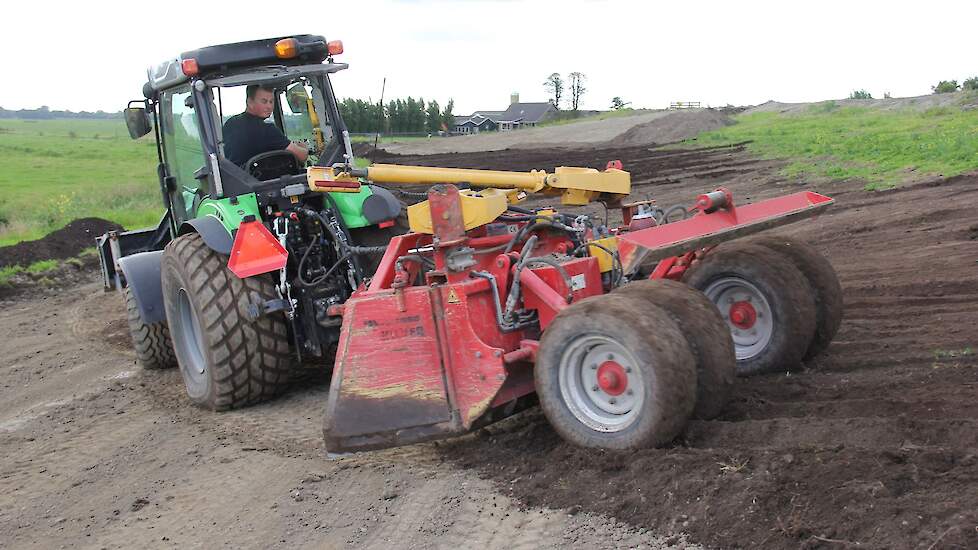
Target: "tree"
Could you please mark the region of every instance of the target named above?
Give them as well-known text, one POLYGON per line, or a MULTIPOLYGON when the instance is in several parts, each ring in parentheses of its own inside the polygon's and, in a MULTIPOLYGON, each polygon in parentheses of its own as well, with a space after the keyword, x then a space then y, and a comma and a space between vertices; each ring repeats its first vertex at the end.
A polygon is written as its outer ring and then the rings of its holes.
POLYGON ((426 131, 430 134, 436 134, 440 130, 442 120, 440 108, 438 102, 434 100, 427 102, 425 121, 426 131))
POLYGON ((951 81, 941 80, 936 86, 932 86, 932 90, 934 94, 949 93, 954 92, 958 90, 959 86, 956 80, 949 80, 951 81))
POLYGON ((611 101, 611 109, 618 111, 618 110, 622 110, 626 108, 626 106, 630 104, 630 102, 624 102, 620 96, 614 96, 611 101))
POLYGON ((443 111, 442 112, 442 129, 447 132, 453 130, 454 126, 454 117, 453 112, 454 104, 454 100, 450 98, 443 111))
POLYGON ((871 94, 865 90, 861 89, 860 90, 856 90, 850 93, 849 99, 873 99, 871 94))
POLYGON ((582 97, 586 90, 584 83, 587 77, 583 73, 577 72, 571 72, 568 76, 571 98, 572 110, 577 111, 582 97))
POLYGON ((962 86, 962 90, 978 90, 978 75, 967 79, 963 81, 962 86))
POLYGON ((552 97, 551 103, 559 110, 561 99, 563 95, 563 89, 564 83, 560 73, 555 72, 548 76, 543 85, 545 89, 552 97))

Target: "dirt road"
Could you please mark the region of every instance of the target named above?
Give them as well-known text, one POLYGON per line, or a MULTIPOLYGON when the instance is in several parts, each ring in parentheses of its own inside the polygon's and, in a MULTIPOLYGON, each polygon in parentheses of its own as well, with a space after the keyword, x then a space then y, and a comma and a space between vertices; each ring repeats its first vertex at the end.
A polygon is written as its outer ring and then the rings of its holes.
POLYGON ((326 397, 326 380, 308 375, 284 398, 263 406, 225 414, 210 414, 188 406, 178 371, 141 371, 135 364, 118 295, 102 293, 100 283, 93 281, 56 296, 3 303, 0 387, 0 548, 103 548, 168 547, 337 548, 352 545, 367 548, 455 548, 474 544, 485 548, 586 546, 612 548, 621 544, 654 548, 667 547, 662 536, 594 514, 580 515, 523 506, 473 471, 458 467, 435 445, 329 460, 322 452, 321 419, 326 397))
POLYGON ((506 149, 534 149, 544 147, 592 147, 645 145, 670 143, 693 137, 701 132, 716 129, 732 123, 731 119, 721 112, 707 109, 642 112, 597 120, 583 119, 577 122, 552 126, 544 126, 513 131, 492 132, 389 144, 384 146, 389 151, 401 154, 481 153, 487 151, 498 151, 506 149))
MULTIPOLYGON (((177 371, 138 371, 126 340, 123 310, 117 295, 103 294, 94 280, 63 293, 3 303, 0 328, 0 547, 344 547, 683 547, 679 532, 709 547, 786 548, 978 548, 978 380, 978 265, 977 176, 966 176, 879 193, 864 193, 858 183, 824 183, 814 186, 839 201, 828 214, 785 230, 810 239, 837 267, 846 292, 846 314, 842 329, 827 354, 800 372, 739 380, 729 409, 716 421, 696 422, 673 448, 624 453, 586 451, 563 444, 534 409, 463 439, 330 460, 323 457, 319 429, 327 382, 310 375, 284 397, 260 407, 216 415, 187 405, 177 371)), ((636 197, 654 196, 663 205, 689 202, 694 193, 725 183, 741 202, 801 190, 800 182, 778 176, 779 163, 749 158, 739 147, 699 151, 651 151, 644 148, 589 151, 546 150, 400 158, 405 162, 512 169, 551 168, 556 164, 600 166, 619 157, 633 173, 636 197)))

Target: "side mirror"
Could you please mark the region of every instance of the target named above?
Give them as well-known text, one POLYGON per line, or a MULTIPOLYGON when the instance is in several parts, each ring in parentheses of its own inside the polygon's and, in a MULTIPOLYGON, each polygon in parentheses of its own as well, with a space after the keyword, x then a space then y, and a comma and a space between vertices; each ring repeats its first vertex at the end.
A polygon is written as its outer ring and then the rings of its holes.
POLYGON ((302 83, 300 82, 289 87, 286 93, 286 99, 292 112, 295 113, 306 113, 308 110, 308 104, 309 96, 302 83))
POLYGON ((150 118, 143 107, 129 108, 124 109, 124 116, 129 133, 132 139, 137 139, 144 136, 149 133, 152 129, 150 118))

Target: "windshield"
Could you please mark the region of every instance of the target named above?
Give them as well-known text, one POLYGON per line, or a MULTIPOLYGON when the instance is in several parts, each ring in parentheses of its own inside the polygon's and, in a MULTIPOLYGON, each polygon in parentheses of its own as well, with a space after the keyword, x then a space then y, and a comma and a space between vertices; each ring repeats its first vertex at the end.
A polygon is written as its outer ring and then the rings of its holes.
MULTIPOLYGON (((242 136, 224 135, 234 132, 248 131, 256 136, 249 135, 245 138, 249 141, 262 140, 258 148, 270 150, 283 149, 288 142, 295 142, 309 150, 308 165, 317 163, 323 151, 335 149, 333 126, 330 121, 320 78, 299 77, 292 81, 263 85, 272 89, 271 95, 274 99, 274 111, 263 122, 274 127, 262 130, 262 126, 227 124, 233 118, 243 116, 247 109, 247 85, 220 87, 215 88, 214 99, 220 119, 222 155, 229 155, 225 145, 242 136)), ((258 97, 269 92, 257 91, 258 97)))

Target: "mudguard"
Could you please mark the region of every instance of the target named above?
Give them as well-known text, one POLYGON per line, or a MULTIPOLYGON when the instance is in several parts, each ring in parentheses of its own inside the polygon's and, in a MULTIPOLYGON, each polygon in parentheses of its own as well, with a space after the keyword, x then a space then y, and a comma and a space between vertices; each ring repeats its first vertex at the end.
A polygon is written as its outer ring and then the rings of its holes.
POLYGON ((189 220, 183 223, 178 234, 182 235, 194 232, 200 234, 206 245, 213 250, 218 253, 226 256, 230 255, 233 244, 233 237, 217 217, 209 216, 204 216, 189 220))
POLYGON ((162 251, 151 251, 131 255, 121 258, 118 262, 127 286, 131 289, 138 306, 143 321, 148 324, 165 321, 165 313, 163 303, 161 276, 161 267, 162 251))

